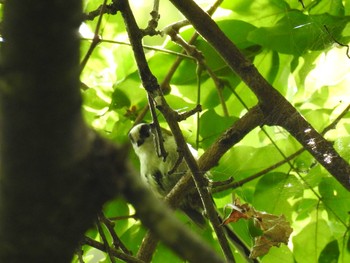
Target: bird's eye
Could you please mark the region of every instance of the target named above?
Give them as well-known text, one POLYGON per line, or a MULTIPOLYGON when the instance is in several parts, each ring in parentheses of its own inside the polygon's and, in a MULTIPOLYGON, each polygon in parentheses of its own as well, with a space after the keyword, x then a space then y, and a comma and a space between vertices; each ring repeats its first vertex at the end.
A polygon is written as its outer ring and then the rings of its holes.
POLYGON ((140 129, 140 138, 146 138, 150 136, 150 126, 147 124, 143 125, 142 125, 140 129))

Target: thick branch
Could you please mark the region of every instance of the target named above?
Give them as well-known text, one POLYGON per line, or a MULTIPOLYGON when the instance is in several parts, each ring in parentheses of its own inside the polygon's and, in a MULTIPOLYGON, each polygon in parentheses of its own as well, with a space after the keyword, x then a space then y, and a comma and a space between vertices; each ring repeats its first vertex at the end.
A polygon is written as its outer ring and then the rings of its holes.
POLYGON ((81 0, 69 1, 69 9, 64 1, 42 0, 31 2, 19 0, 6 1, 4 12, 4 39, 1 64, 2 71, 0 86, 0 212, 0 262, 39 262, 49 257, 49 262, 69 262, 82 235, 91 224, 102 205, 111 196, 115 189, 111 176, 105 176, 107 168, 101 165, 101 160, 113 163, 116 154, 120 153, 98 138, 95 133, 86 127, 81 116, 81 97, 79 89, 79 42, 77 31, 80 24, 81 0), (48 5, 54 12, 48 12, 48 5))
POLYGON ((207 40, 226 62, 241 78, 256 95, 259 100, 261 109, 268 124, 271 125, 278 125, 283 127, 287 130, 334 176, 344 187, 350 190, 350 167, 346 161, 340 157, 331 144, 324 139, 295 109, 290 103, 267 82, 250 61, 246 59, 240 51, 220 29, 210 16, 206 13, 192 0, 170 0, 185 16, 202 36, 207 40), (316 148, 309 141, 314 141, 318 144, 316 148))

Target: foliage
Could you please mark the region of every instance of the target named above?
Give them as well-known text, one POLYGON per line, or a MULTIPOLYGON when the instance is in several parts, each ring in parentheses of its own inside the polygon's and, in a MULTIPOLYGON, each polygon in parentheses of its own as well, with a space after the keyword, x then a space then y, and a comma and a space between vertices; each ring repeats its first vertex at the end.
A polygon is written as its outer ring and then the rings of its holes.
MULTIPOLYGON (((350 1, 332 0, 252 0, 223 1, 214 16, 219 26, 254 64, 267 80, 320 132, 332 123, 350 104, 349 78, 350 62, 347 46, 338 45, 348 43, 350 35, 350 1)), ((350 262, 349 218, 350 204, 350 194, 322 167, 306 151, 289 161, 238 188, 214 194, 217 207, 221 210, 232 201, 233 196, 261 211, 276 215, 284 215, 294 229, 288 245, 271 249, 268 254, 260 258, 261 262, 350 262)), ((84 100, 83 111, 87 122, 107 138, 119 144, 128 144, 127 134, 137 117, 148 104, 146 93, 142 87, 120 13, 114 15, 104 14, 98 34, 103 38, 90 56, 81 76, 81 80, 88 88, 82 91, 84 100)), ((195 115, 180 123, 185 138, 201 152, 208 148, 215 139, 257 102, 256 97, 237 76, 233 74, 205 40, 199 37, 194 44, 204 55, 207 65, 219 80, 220 88, 205 71, 199 78, 196 72, 197 66, 193 59, 186 56, 174 73, 166 99, 173 109, 181 112, 194 108, 199 100, 202 107, 199 126, 195 115), (196 90, 200 81, 200 93, 196 90)), ((237 181, 248 178, 284 159, 302 147, 281 127, 264 127, 251 132, 228 152, 211 172, 213 181, 222 181, 232 177, 237 181)), ((145 36, 144 43, 150 68, 161 83, 168 74, 175 60, 181 55, 181 48, 172 42, 169 37, 155 36, 145 36)), ((133 219, 117 220, 114 229, 128 249, 136 254, 145 231, 138 221, 133 219)), ((336 149, 345 160, 350 160, 349 144, 350 114, 345 114, 335 128, 324 134, 325 138, 333 142, 336 149)), ((139 25, 142 29, 147 26, 152 5, 149 1, 130 1, 139 25)), ((170 3, 162 1, 158 30, 182 18, 179 13, 170 3)), ((105 214, 109 217, 119 217, 133 214, 133 208, 118 199, 105 207, 105 214)), ((97 18, 82 25, 81 56, 85 56, 93 37, 97 24, 97 18)), ((247 244, 251 245, 253 239, 249 222, 240 221, 232 225, 236 232, 247 244)), ((152 262, 181 262, 165 247, 160 244, 152 262)), ((89 246, 83 246, 85 262, 96 262, 97 254, 102 257, 101 262, 109 262, 108 256, 89 246)), ((197 232, 218 250, 218 245, 211 231, 198 229, 193 225, 192 230, 197 232)), ((89 12, 97 9, 103 2, 98 0, 85 0, 84 11, 89 12)), ((194 31, 192 27, 185 27, 180 34, 187 42, 194 31)), ((89 237, 101 241, 101 236, 95 231, 91 231, 89 237)), ((205 10, 211 5, 213 1, 198 1, 205 10)), ((138 163, 134 154, 130 152, 132 163, 137 167, 138 163)), ((166 128, 166 121, 159 115, 160 124, 166 128)), ((151 121, 150 113, 146 113, 144 120, 151 121)), ((237 262, 245 261, 237 255, 237 262)), ((182 214, 177 215, 183 220, 187 220, 182 214)))

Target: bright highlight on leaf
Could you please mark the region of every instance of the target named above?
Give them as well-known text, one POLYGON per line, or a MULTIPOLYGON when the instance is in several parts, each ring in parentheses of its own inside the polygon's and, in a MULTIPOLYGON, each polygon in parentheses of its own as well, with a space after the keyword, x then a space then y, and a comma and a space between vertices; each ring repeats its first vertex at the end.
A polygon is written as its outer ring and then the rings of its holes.
POLYGON ((253 220, 254 227, 261 231, 259 236, 254 237, 254 245, 251 251, 250 258, 256 258, 262 256, 268 253, 272 246, 279 247, 281 243, 288 244, 289 237, 293 231, 291 227, 289 222, 287 222, 284 215, 279 216, 267 213, 256 211, 253 207, 248 204, 240 204, 239 200, 236 200, 234 204, 232 204, 226 206, 232 209, 232 210, 229 216, 223 221, 223 225, 236 222, 241 219, 249 220, 253 220))

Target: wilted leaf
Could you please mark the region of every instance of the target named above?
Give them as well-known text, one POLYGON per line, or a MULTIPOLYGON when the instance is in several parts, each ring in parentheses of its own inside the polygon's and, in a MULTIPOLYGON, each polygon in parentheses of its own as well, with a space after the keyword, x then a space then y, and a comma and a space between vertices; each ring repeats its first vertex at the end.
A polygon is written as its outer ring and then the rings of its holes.
POLYGON ((268 240, 266 237, 262 236, 258 237, 256 237, 254 242, 255 244, 249 256, 251 258, 256 258, 263 255, 267 254, 271 247, 274 245, 272 241, 268 240))
POLYGON ((252 212, 250 206, 247 204, 245 204, 241 205, 239 201, 240 200, 235 200, 235 203, 226 205, 225 208, 230 207, 232 210, 229 216, 224 220, 222 224, 225 225, 232 222, 236 222, 240 219, 248 219, 252 217, 252 212))
POLYGON ((226 224, 225 225, 232 222, 236 222, 240 219, 242 218, 243 219, 248 219, 248 216, 246 214, 236 210, 232 210, 232 211, 228 217, 224 220, 222 224, 226 224))
POLYGON ((264 236, 273 241, 277 242, 281 242, 287 244, 288 242, 289 237, 293 230, 290 226, 289 222, 287 222, 285 216, 283 215, 278 216, 270 214, 258 212, 256 212, 257 217, 258 215, 258 220, 256 220, 264 232, 264 236))
POLYGON ((254 239, 255 243, 252 249, 250 256, 251 258, 255 258, 266 254, 272 246, 279 247, 283 243, 287 244, 290 236, 293 230, 290 226, 290 223, 286 221, 284 214, 279 216, 258 211, 257 211, 252 207, 247 204, 241 204, 237 199, 234 204, 226 205, 231 208, 232 208, 232 212, 230 214, 223 222, 223 224, 227 224, 232 222, 236 222, 240 219, 253 219, 256 228, 261 230, 261 234, 254 239))

